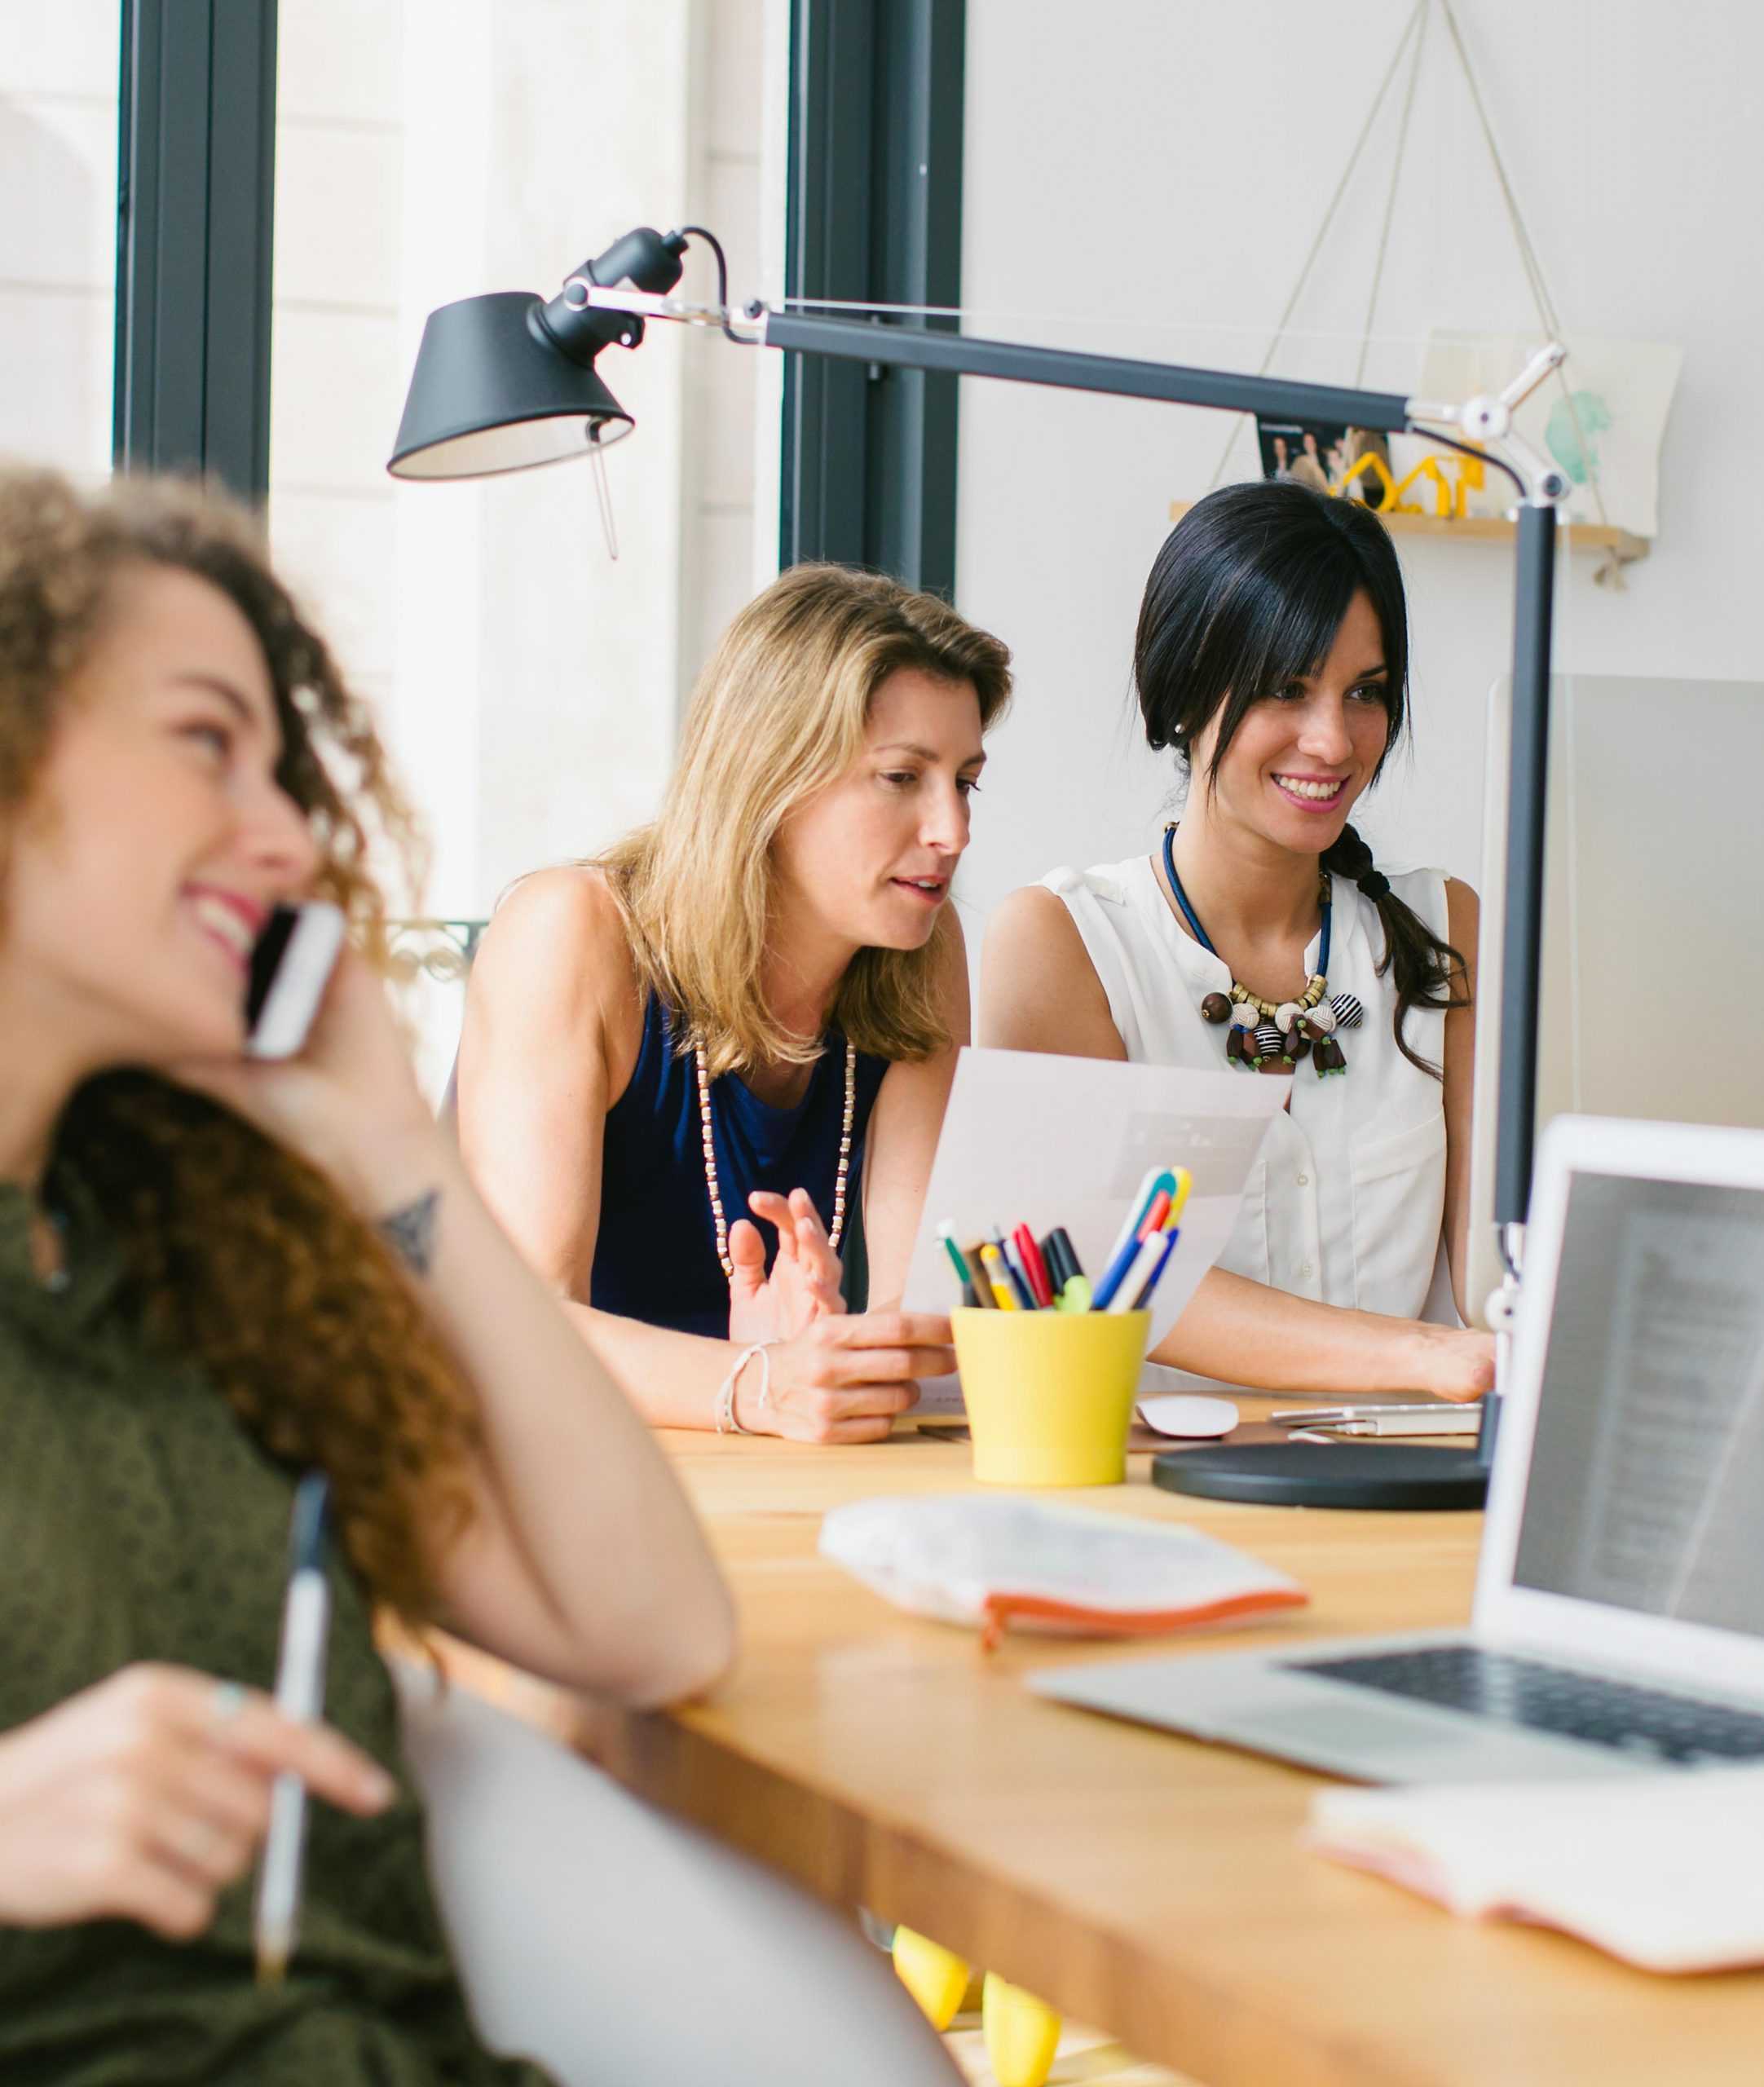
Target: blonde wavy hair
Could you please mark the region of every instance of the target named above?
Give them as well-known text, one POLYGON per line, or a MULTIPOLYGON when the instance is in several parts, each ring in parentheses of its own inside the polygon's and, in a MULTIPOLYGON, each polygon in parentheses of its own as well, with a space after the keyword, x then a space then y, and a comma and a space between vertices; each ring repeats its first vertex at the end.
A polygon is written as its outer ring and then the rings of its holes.
MULTIPOLYGON (((902 668, 974 686, 984 730, 1003 713, 1012 693, 1009 649, 937 598, 873 573, 827 564, 805 564, 786 571, 734 618, 699 678, 685 721, 680 756, 658 818, 597 858, 624 918, 641 984, 680 1017, 678 1048, 703 1048, 710 1076, 757 1063, 810 1062, 819 1046, 784 1029, 765 1004, 758 984, 771 920, 774 873, 771 845, 788 812, 850 769, 861 755, 870 705, 881 682, 902 668)), ((952 924, 942 918, 926 946, 912 951, 865 947, 848 968, 831 1011, 831 1021, 858 1049, 890 1060, 924 1059, 950 1041, 937 1005, 937 973, 952 924)))
MULTIPOLYGON (((477 1437, 476 1408, 434 1330, 373 1227, 315 1169, 216 1103, 143 1070, 94 1077, 76 1092, 58 1125, 49 1176, 64 1169, 93 1198, 124 1251, 129 1305, 154 1344, 195 1359, 269 1454, 293 1468, 317 1464, 330 1475, 343 1549, 369 1593, 419 1629, 436 1613, 431 1560, 470 1517, 469 1463, 477 1437)), ((0 875, 80 668, 102 628, 119 575, 154 567, 192 573, 219 589, 246 618, 263 649, 284 739, 278 782, 305 813, 322 858, 317 889, 343 907, 370 961, 386 960, 386 903, 367 866, 370 830, 415 870, 415 832, 368 715, 271 570, 258 524, 230 499, 175 481, 126 482, 87 498, 54 473, 0 466, 0 875)))

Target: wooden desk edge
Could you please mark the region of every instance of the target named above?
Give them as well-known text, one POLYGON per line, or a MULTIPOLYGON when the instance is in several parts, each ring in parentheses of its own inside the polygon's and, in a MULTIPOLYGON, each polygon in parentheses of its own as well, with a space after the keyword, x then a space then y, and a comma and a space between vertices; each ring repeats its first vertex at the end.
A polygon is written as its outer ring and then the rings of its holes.
POLYGON ((992 1968, 1069 2016, 1100 2026, 1139 2054, 1178 2066, 1199 2078, 1281 2082, 1281 2087, 1417 2087, 1423 2074, 1389 2071, 1373 2049, 1343 2046, 1325 2054, 1277 2017, 1246 2009, 1242 1990, 1221 1991, 1153 1956, 1130 1929, 1089 1935, 1075 1948, 1071 1922, 1058 1906, 1006 1876, 979 1874, 972 1863, 900 1821, 881 1823, 798 1778, 784 1776, 696 1727, 694 1709, 634 1716, 607 1706, 580 1705, 574 1736, 576 1746, 632 1792, 755 1858, 848 1916, 862 1906, 880 1918, 918 1928, 980 1968, 992 1968))

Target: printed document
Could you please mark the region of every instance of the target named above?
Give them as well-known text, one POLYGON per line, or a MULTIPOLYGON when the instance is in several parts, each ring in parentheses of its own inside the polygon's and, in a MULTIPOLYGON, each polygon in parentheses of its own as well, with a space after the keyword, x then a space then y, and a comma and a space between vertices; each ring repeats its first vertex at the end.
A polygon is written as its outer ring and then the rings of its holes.
MULTIPOLYGON (((1152 1299, 1151 1347, 1171 1329, 1228 1242, 1268 1123, 1291 1091, 1286 1078, 970 1048, 960 1052, 903 1297, 907 1310, 946 1313, 959 1301, 953 1270, 937 1228, 948 1220, 962 1246, 1025 1223, 1039 1239, 1063 1225, 1091 1282, 1097 1282, 1144 1176, 1153 1167, 1187 1167, 1193 1181, 1175 1251, 1152 1299)), ((919 1414, 952 1414, 963 1410, 957 1379, 923 1380, 919 1414)))

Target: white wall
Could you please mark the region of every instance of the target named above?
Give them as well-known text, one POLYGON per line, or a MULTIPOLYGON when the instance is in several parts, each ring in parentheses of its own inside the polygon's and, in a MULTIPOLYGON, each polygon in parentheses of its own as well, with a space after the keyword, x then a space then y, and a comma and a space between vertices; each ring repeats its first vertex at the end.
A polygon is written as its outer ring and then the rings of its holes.
MULTIPOLYGON (((651 814, 672 763, 681 699, 718 630, 752 591, 756 479, 776 474, 778 414, 759 405, 758 358, 701 332, 655 322, 639 352, 607 351, 599 370, 637 426, 607 462, 620 556, 606 557, 590 470, 571 465, 465 483, 397 483, 384 470, 427 313, 439 303, 499 289, 553 293, 568 271, 635 224, 706 223, 724 239, 734 296, 755 289, 762 267, 761 161, 767 25, 785 0, 281 0, 269 521, 277 557, 310 598, 353 678, 373 699, 433 844, 423 915, 480 919, 516 876, 549 862, 590 853, 651 814)), ((417 981, 424 1076, 432 1089, 445 1074, 457 1029, 458 982, 417 981)), ((684 291, 708 297, 716 281, 709 258, 693 251, 684 291)), ((426 930, 406 940, 412 958, 435 946, 426 930)))
POLYGON ((78 0, 78 5, 38 6, 0 0, 0 456, 57 466, 89 483, 108 477, 111 453, 117 188, 119 0, 78 0))
MULTIPOLYGON (((1176 361, 1256 368, 1404 24, 1409 0, 1321 9, 1304 0, 1102 0, 1078 15, 1056 0, 968 0, 963 302, 996 333, 1176 361)), ((1643 0, 1458 0, 1459 21, 1571 346, 1576 332, 1682 343, 1686 361, 1664 448, 1658 542, 1621 593, 1594 586, 1591 557, 1567 560, 1558 597, 1557 665, 1566 671, 1757 678, 1764 645, 1754 611, 1764 546, 1759 474, 1749 464, 1764 386, 1764 286, 1757 205, 1764 193, 1764 11, 1731 0, 1670 10, 1643 0)), ((1142 748, 1130 695, 1131 640, 1141 589, 1175 499, 1196 497, 1211 484, 1230 422, 1218 414, 967 381, 962 397, 958 602, 1014 646, 1021 681, 1017 709, 998 736, 964 884, 969 918, 1057 863, 1114 859, 1149 845, 1175 779, 1142 748)), ((1409 391, 1430 329, 1531 329, 1533 312, 1469 102, 1437 11, 1431 22, 1365 383, 1409 391)), ((1428 541, 1403 545, 1413 629, 1414 762, 1394 764, 1362 824, 1386 858, 1431 860, 1474 880, 1480 865, 1484 701, 1509 646, 1512 560, 1499 548, 1428 541)), ((1394 144, 1394 107, 1358 170, 1276 372, 1352 383, 1394 144)), ((1246 432, 1226 476, 1256 470, 1246 432)))

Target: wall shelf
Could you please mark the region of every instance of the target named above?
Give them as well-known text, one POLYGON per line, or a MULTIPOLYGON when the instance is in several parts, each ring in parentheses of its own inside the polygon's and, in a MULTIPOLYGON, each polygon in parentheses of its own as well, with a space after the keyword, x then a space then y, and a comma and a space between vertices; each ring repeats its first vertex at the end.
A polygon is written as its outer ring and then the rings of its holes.
MULTIPOLYGON (((1444 519, 1424 514, 1400 514, 1378 517, 1393 536, 1444 537, 1463 541, 1511 544, 1516 537, 1517 526, 1514 521, 1496 517, 1468 517, 1444 519)), ((1602 552, 1620 567, 1648 557, 1652 541, 1616 527, 1572 523, 1563 530, 1570 551, 1602 552)), ((1180 520, 1195 502, 1175 500, 1170 505, 1170 520, 1180 520)))

